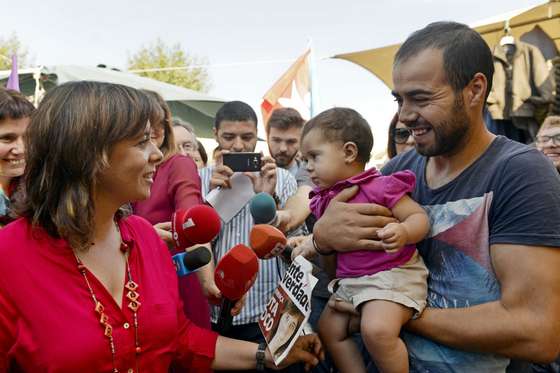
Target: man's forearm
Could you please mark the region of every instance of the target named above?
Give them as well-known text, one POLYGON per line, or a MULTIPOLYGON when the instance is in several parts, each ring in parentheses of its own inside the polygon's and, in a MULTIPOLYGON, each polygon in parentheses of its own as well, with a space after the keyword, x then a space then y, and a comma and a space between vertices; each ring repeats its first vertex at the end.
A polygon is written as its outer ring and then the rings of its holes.
POLYGON ((284 211, 288 212, 290 218, 286 225, 285 230, 290 231, 304 223, 306 218, 309 216, 310 212, 308 195, 312 188, 308 186, 302 186, 298 188, 297 193, 290 197, 286 202, 284 209, 284 211))
MULTIPOLYGON (((203 288, 204 288, 207 283, 212 283, 214 280, 214 274, 215 266, 210 243, 196 246, 197 247, 202 246, 206 247, 209 251, 211 253, 212 257, 209 263, 201 268, 196 272, 198 279, 203 288)), ((194 247, 187 249, 188 250, 192 250, 194 247)))
POLYGON ((551 327, 544 316, 536 310, 519 309, 507 310, 500 302, 496 301, 467 308, 445 309, 427 308, 419 319, 410 321, 407 325, 408 330, 440 343, 457 349, 488 353, 493 353, 524 360, 544 362, 555 359, 558 348, 558 341, 553 339, 548 340, 546 333, 551 327))

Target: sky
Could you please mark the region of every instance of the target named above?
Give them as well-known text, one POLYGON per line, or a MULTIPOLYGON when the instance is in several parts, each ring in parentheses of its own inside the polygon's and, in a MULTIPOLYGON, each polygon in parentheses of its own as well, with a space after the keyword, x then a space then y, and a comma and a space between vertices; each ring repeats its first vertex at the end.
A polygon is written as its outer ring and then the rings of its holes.
POLYGON ((337 105, 355 108, 369 121, 374 134, 374 152, 385 149, 387 127, 396 107, 389 89, 371 73, 348 61, 328 58, 336 54, 380 47, 402 41, 412 32, 433 21, 452 20, 469 24, 514 10, 540 4, 541 0, 328 0, 290 0, 274 1, 252 0, 223 1, 211 0, 199 1, 161 0, 157 1, 125 0, 68 1, 64 0, 28 0, 10 2, 0 24, 0 37, 8 37, 13 31, 28 49, 37 65, 71 64, 93 66, 100 63, 125 69, 128 56, 159 38, 169 44, 180 43, 185 50, 208 61, 212 87, 208 94, 227 100, 241 100, 247 102, 260 114, 260 103, 263 95, 298 56, 304 52, 310 39, 314 48, 319 112, 337 105))

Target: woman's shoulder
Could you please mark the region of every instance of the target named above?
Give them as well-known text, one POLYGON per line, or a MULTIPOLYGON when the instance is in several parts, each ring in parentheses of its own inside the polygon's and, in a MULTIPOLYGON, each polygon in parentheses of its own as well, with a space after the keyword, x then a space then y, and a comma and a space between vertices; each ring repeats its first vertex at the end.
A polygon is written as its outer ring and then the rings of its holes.
POLYGON ((20 218, 16 220, 5 226, 0 229, 0 253, 7 249, 16 245, 22 245, 32 238, 29 233, 31 226, 27 219, 23 218, 20 218))
POLYGON ((150 222, 144 218, 138 215, 129 215, 122 218, 122 223, 126 226, 127 230, 122 232, 122 234, 127 237, 124 237, 123 238, 131 238, 135 239, 139 238, 144 239, 152 239, 158 237, 156 232, 154 228, 150 222))
POLYGON ((161 248, 167 249, 164 243, 158 235, 155 229, 151 223, 142 217, 137 215, 130 215, 122 218, 121 231, 123 241, 128 242, 133 242, 136 246, 140 247, 142 251, 151 250, 160 251, 161 248))
POLYGON ((63 253, 63 249, 68 246, 63 239, 50 237, 43 228, 34 226, 30 222, 27 218, 19 218, 13 222, 0 229, 0 269, 0 273, 6 273, 3 271, 20 267, 21 264, 45 255, 63 253), (53 250, 47 250, 44 249, 51 246, 53 250))

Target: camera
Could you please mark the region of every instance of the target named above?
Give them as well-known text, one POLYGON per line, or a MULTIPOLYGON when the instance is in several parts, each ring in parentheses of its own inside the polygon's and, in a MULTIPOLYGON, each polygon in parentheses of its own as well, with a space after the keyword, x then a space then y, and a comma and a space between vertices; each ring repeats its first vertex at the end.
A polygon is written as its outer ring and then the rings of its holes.
POLYGON ((260 171, 261 167, 261 153, 245 152, 241 152, 237 153, 223 153, 223 164, 229 167, 235 172, 251 172, 260 171))

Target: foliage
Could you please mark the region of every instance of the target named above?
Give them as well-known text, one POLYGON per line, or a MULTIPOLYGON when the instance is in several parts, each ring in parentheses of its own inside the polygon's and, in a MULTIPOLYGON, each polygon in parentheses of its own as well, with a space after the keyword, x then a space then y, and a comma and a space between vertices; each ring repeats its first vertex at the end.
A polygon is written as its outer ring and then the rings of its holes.
POLYGON ((18 68, 26 67, 28 63, 28 50, 24 47, 15 33, 13 33, 8 37, 0 37, 0 70, 7 70, 11 69, 12 62, 11 58, 13 54, 17 55, 18 68))
POLYGON ((166 45, 164 41, 158 38, 155 43, 143 47, 132 56, 128 58, 128 70, 164 69, 159 71, 153 71, 135 72, 139 75, 202 92, 207 92, 210 87, 210 80, 207 70, 203 67, 196 67, 202 65, 207 64, 207 60, 192 55, 183 50, 179 43, 172 46, 166 45), (166 68, 176 68, 187 67, 183 69, 165 69, 166 68))

